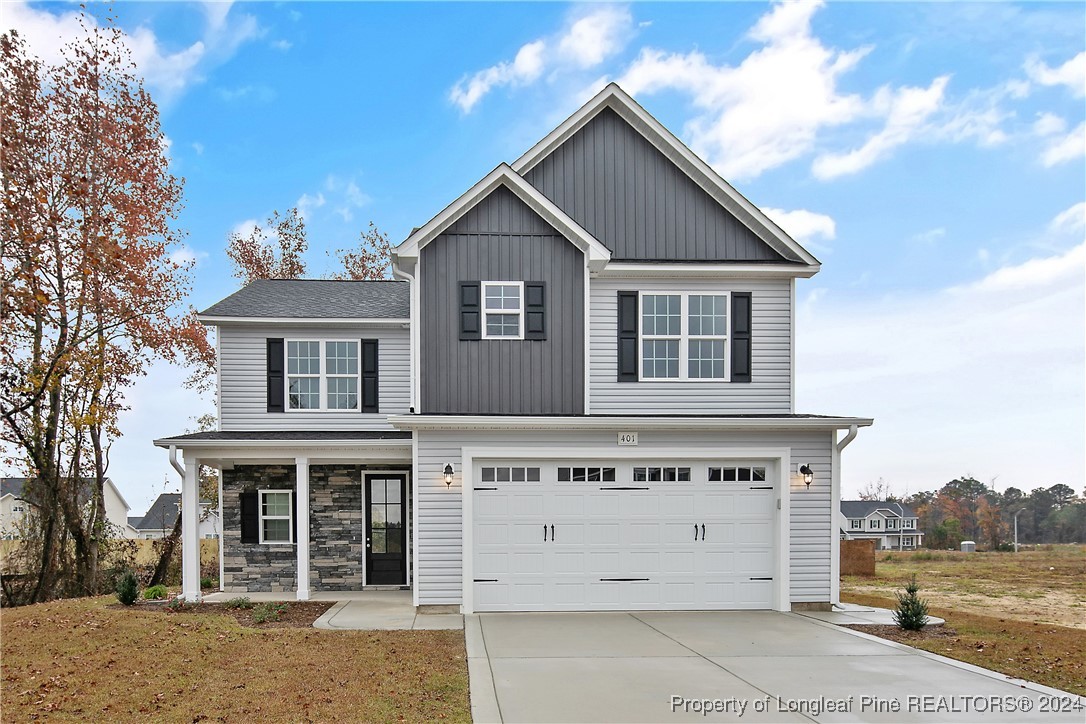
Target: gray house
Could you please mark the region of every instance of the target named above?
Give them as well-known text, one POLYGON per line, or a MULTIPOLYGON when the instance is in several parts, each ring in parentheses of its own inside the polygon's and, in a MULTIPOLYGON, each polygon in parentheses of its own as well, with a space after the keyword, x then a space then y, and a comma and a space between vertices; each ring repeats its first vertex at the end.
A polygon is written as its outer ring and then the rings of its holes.
POLYGON ((918 515, 908 506, 894 501, 874 501, 856 500, 854 501, 841 501, 840 506, 842 520, 841 537, 845 540, 868 539, 875 540, 876 550, 914 550, 922 546, 923 534, 918 528, 918 515))
MULTIPOLYGON (((253 283, 203 312, 200 319, 218 329, 219 431, 158 439, 184 477, 182 507, 196 512, 198 464, 222 469, 222 587, 231 592, 282 591, 304 600, 316 591, 351 591, 386 585, 410 587, 416 606, 478 611, 674 609, 776 609, 827 606, 838 599, 840 453, 871 420, 795 413, 795 284, 819 272, 819 263, 615 85, 610 85, 513 164, 502 163, 394 249, 394 282, 264 281, 253 283)), ((184 596, 198 599, 197 528, 184 522, 184 596)))

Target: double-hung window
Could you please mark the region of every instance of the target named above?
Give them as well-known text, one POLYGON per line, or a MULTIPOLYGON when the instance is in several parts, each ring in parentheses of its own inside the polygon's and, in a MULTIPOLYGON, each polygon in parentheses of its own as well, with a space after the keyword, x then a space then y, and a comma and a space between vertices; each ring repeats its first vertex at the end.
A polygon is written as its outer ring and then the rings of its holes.
POLYGON ((260 544, 271 543, 292 543, 292 491, 261 490, 259 500, 259 540, 260 544))
POLYGON ((359 410, 359 342, 352 340, 291 340, 286 343, 287 376, 287 406, 289 410, 359 410))
POLYGON ((640 325, 641 351, 641 380, 704 380, 727 381, 729 374, 728 321, 730 297, 729 293, 709 294, 677 293, 642 293, 640 325))
POLYGON ((523 339, 524 293, 524 282, 496 282, 490 281, 482 283, 484 315, 482 339, 507 339, 518 340, 523 339))

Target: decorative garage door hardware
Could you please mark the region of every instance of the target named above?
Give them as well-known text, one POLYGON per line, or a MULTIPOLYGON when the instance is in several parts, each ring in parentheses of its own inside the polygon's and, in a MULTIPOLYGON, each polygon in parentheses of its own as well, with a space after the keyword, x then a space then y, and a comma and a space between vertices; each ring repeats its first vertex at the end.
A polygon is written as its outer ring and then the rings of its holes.
POLYGON ((755 581, 768 581, 773 580, 773 577, 752 577, 748 580, 755 581))
POLYGON ((496 487, 475 487, 474 490, 477 491, 496 491, 499 489, 496 487))
POLYGON ((649 578, 600 578, 599 580, 602 582, 640 582, 649 581, 649 578))
MULTIPOLYGON (((552 543, 555 538, 555 528, 553 524, 550 524, 550 539, 552 543)), ((548 527, 545 523, 543 526, 543 539, 545 543, 548 539, 547 538, 547 529, 548 527)))
MULTIPOLYGON (((701 536, 700 540, 704 541, 706 536, 706 528, 704 524, 700 524, 700 530, 701 536)), ((698 534, 699 530, 699 525, 694 523, 694 539, 695 541, 699 540, 698 534)))
POLYGON ((604 491, 620 491, 643 490, 649 490, 649 487, 616 486, 611 487, 600 487, 599 490, 604 491))
POLYGON ((750 486, 749 489, 754 490, 771 490, 774 488, 771 486, 750 486))

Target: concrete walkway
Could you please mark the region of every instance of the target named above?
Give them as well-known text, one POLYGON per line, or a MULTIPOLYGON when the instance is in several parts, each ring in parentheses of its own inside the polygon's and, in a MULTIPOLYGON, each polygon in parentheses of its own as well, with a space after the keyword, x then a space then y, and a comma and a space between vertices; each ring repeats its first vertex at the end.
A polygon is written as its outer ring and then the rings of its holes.
POLYGON ((1044 702, 1061 701, 1086 707, 1081 698, 800 615, 768 612, 619 612, 614 613, 484 614, 465 617, 472 715, 476 722, 816 721, 821 722, 1083 722, 1086 709, 1056 714, 1040 712, 1044 702))
MULTIPOLYGON (((456 613, 428 614, 417 614, 412 601, 412 593, 408 590, 368 590, 359 592, 325 592, 313 593, 311 601, 336 601, 334 605, 314 622, 314 627, 330 630, 463 630, 463 616, 456 613)), ((295 601, 294 594, 288 593, 253 593, 249 594, 217 593, 206 595, 203 600, 212 603, 220 603, 238 597, 247 597, 251 602, 295 601)))

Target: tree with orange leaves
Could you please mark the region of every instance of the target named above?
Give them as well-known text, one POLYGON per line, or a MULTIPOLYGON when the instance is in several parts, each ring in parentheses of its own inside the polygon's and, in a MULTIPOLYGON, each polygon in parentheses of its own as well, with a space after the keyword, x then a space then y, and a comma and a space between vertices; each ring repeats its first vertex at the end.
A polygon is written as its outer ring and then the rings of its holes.
POLYGON ((107 535, 103 487, 108 468, 110 442, 121 434, 117 417, 125 409, 124 394, 156 358, 195 363, 194 385, 207 384, 215 355, 191 309, 182 306, 189 290, 191 265, 173 259, 182 235, 174 226, 181 204, 183 180, 171 174, 157 107, 138 78, 121 30, 109 19, 101 27, 84 14, 83 34, 64 48, 62 61, 51 67, 32 55, 15 30, 0 36, 0 141, 2 145, 2 305, 0 311, 0 438, 31 480, 26 494, 34 506, 37 531, 33 586, 25 595, 30 601, 99 592, 99 547, 107 535))

